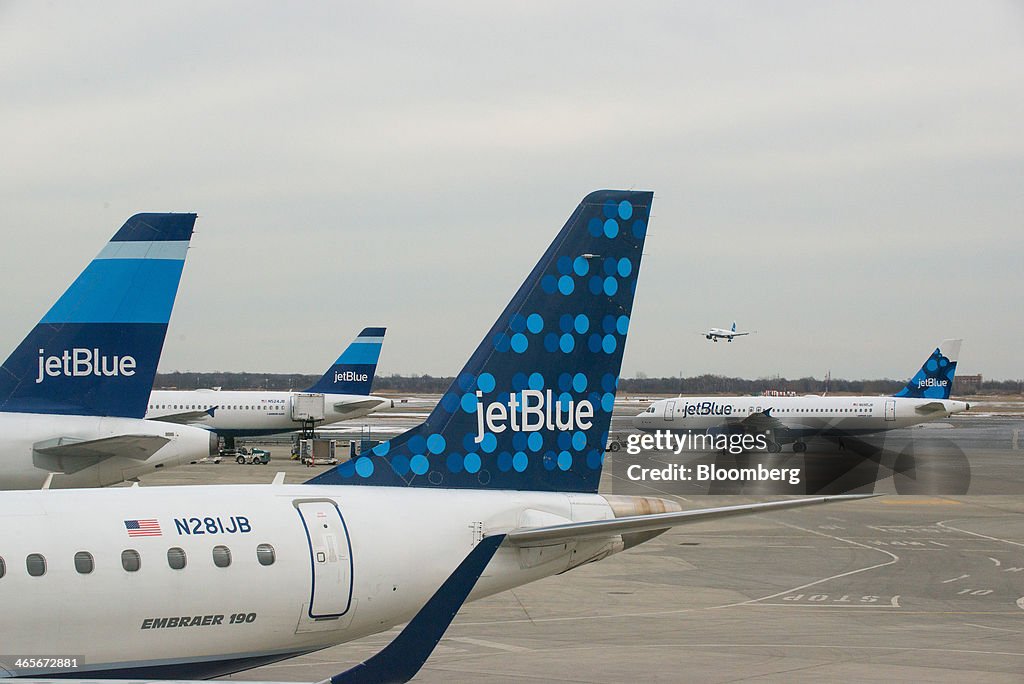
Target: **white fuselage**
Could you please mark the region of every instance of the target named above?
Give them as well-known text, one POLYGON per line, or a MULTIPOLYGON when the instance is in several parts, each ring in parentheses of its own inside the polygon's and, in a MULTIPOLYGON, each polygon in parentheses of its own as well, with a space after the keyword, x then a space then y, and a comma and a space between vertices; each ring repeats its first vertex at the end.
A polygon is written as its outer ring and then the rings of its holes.
MULTIPOLYGON (((86 657, 76 676, 117 670, 123 676, 213 676, 384 631, 411 618, 483 536, 518 528, 616 517, 605 497, 593 494, 274 484, 27 492, 10 492, 0 502, 0 605, 5 606, 0 638, 5 654, 74 654, 86 657), (125 521, 143 521, 152 535, 155 520, 160 536, 130 536, 125 521), (45 574, 30 576, 31 553, 45 558, 45 574), (172 569, 168 553, 186 560, 184 568, 172 569), (76 570, 76 556, 88 553, 92 560, 76 570), (222 558, 230 553, 230 566, 215 565, 215 554, 222 558)), ((493 558, 471 595, 471 600, 533 581, 623 549, 620 536, 526 549, 501 548, 493 558)))
MULTIPOLYGON (((201 426, 227 436, 262 435, 293 431, 302 427, 301 421, 293 420, 292 403, 295 396, 311 394, 285 391, 221 391, 204 389, 188 391, 160 390, 151 393, 146 415, 148 419, 159 420, 163 417, 215 409, 212 415, 203 415, 190 419, 187 423, 201 426)), ((380 408, 391 406, 391 400, 369 395, 322 394, 324 419, 316 424, 326 424, 362 417, 380 408)))
POLYGON ((0 413, 0 489, 37 489, 43 485, 50 473, 55 473, 50 487, 56 488, 104 486, 135 478, 157 468, 195 461, 209 455, 211 451, 210 433, 200 428, 129 418, 17 413, 0 413), (58 440, 73 441, 87 441, 124 435, 156 435, 170 440, 145 460, 123 456, 111 456, 97 460, 87 456, 65 457, 59 460, 41 454, 35 449, 58 440))
POLYGON ((877 396, 827 396, 775 397, 752 396, 748 397, 681 397, 656 401, 634 419, 634 427, 644 431, 668 430, 673 431, 703 430, 732 427, 754 414, 767 411, 795 436, 817 434, 868 434, 906 427, 946 417, 967 410, 967 403, 946 399, 919 399, 877 396), (932 407, 927 412, 918 411, 922 407, 932 407))

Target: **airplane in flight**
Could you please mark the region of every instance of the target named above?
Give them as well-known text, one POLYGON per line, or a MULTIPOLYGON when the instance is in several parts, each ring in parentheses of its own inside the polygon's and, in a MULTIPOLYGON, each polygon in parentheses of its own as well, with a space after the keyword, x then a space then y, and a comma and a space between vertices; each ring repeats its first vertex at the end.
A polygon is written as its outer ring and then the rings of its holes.
POLYGON ((216 452, 209 433, 201 429, 143 420, 196 217, 192 214, 150 213, 131 216, 2 365, 0 372, 0 489, 85 487, 109 485, 137 477, 156 468, 193 461, 216 452))
POLYGON ((716 342, 720 339, 725 339, 729 343, 736 337, 748 335, 753 331, 737 331, 737 326, 735 321, 733 321, 730 329, 715 328, 711 328, 704 333, 706 339, 716 342))
MULTIPOLYGON (((210 678, 259 666, 384 631, 412 619, 407 628, 379 654, 331 680, 333 684, 408 680, 419 669, 464 600, 474 600, 559 573, 631 548, 676 525, 845 499, 818 497, 683 511, 676 501, 640 496, 600 495, 598 487, 653 193, 647 191, 593 191, 580 203, 423 424, 301 484, 284 484, 282 474, 268 485, 214 485, 13 492, 0 499, 0 642, 9 654, 82 654, 45 663, 6 660, 2 667, 12 676, 87 678, 210 678)), ((491 253, 473 257, 473 276, 487 273, 491 253)))
POLYGON ((335 362, 313 386, 300 392, 288 391, 226 391, 203 389, 186 391, 172 390, 154 390, 150 396, 145 417, 153 420, 200 426, 224 437, 227 448, 233 448, 235 437, 275 434, 358 418, 380 409, 393 407, 393 400, 370 395, 386 329, 382 327, 368 327, 346 348, 335 362))
POLYGON ((934 349, 920 369, 901 390, 892 396, 822 396, 774 397, 749 396, 735 397, 682 397, 658 400, 633 419, 634 427, 645 432, 664 431, 682 432, 716 430, 731 432, 769 435, 768 450, 775 453, 781 450, 781 445, 792 443, 794 452, 806 452, 806 438, 813 436, 838 437, 878 433, 940 419, 969 410, 969 403, 949 399, 962 339, 947 339, 934 349))

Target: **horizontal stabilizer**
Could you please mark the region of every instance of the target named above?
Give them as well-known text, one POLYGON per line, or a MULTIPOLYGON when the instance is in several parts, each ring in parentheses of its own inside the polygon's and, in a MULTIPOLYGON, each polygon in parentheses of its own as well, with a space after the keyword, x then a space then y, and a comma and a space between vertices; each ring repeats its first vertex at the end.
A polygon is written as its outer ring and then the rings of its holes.
POLYGON ((612 519, 570 523, 539 528, 515 530, 508 533, 506 543, 512 546, 524 547, 557 543, 591 537, 601 537, 627 533, 634 533, 661 530, 680 525, 737 516, 814 505, 869 498, 876 495, 840 495, 768 502, 647 515, 630 516, 612 519))
POLYGON ((947 412, 948 410, 945 404, 939 401, 934 401, 915 407, 915 412, 922 414, 929 414, 939 412, 947 412))
POLYGON ((171 440, 164 436, 140 434, 142 435, 121 435, 90 440, 78 440, 74 438, 63 437, 38 443, 33 447, 36 452, 50 456, 56 456, 76 458, 95 457, 107 458, 117 456, 141 460, 147 459, 171 440))
POLYGON ((350 412, 356 412, 376 408, 387 401, 376 398, 370 398, 361 400, 346 402, 338 402, 333 405, 335 411, 342 414, 350 412))
POLYGON ((35 465, 45 470, 70 474, 112 457, 122 457, 143 461, 147 459, 171 440, 167 437, 155 435, 139 434, 141 435, 120 435, 90 440, 82 440, 71 437, 61 437, 36 443, 33 447, 35 465))

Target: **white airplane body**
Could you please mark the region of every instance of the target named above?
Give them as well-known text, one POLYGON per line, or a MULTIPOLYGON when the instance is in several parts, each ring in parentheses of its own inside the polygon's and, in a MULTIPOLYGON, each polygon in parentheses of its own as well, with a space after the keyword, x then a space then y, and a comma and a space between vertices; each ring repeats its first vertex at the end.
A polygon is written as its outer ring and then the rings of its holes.
POLYGON ((634 427, 644 431, 668 430, 678 432, 716 430, 730 430, 773 433, 775 439, 769 441, 769 446, 792 442, 796 451, 805 450, 804 437, 873 434, 945 418, 969 409, 969 403, 949 399, 961 340, 944 340, 898 396, 816 396, 784 397, 753 396, 735 397, 681 397, 656 401, 634 418, 634 427))
POLYGON ((553 575, 646 541, 672 526, 709 519, 823 503, 830 499, 813 498, 687 511, 674 502, 653 498, 604 496, 597 492, 652 196, 652 192, 597 191, 580 204, 430 415, 421 425, 300 485, 247 485, 14 492, 0 500, 0 641, 6 654, 58 656, 56 663, 4 662, 8 675, 76 678, 145 677, 205 678, 233 672, 386 630, 413 617, 401 634, 378 655, 330 680, 334 684, 407 681, 420 668, 463 602, 553 575))
MULTIPOLYGON (((183 413, 187 413, 187 424, 201 426, 223 436, 242 436, 274 434, 296 430, 301 426, 301 422, 293 419, 292 408, 295 397, 309 394, 286 391, 232 391, 202 389, 190 391, 156 390, 152 392, 146 416, 149 420, 175 423, 183 413)), ((322 394, 324 420, 316 422, 324 425, 362 417, 382 408, 391 408, 392 400, 381 397, 361 395, 322 394)))
POLYGON ((379 409, 393 407, 392 400, 370 394, 385 332, 384 327, 364 328, 315 385, 301 392, 287 391, 155 390, 150 395, 146 417, 154 420, 201 426, 231 440, 235 437, 274 434, 296 430, 304 426, 326 425, 365 416, 379 409))
POLYGON ((716 342, 720 339, 724 339, 729 343, 736 337, 750 335, 750 331, 737 331, 737 327, 734 320, 730 329, 715 328, 711 328, 704 333, 706 339, 716 342))
POLYGON ((195 222, 195 214, 137 214, 129 219, 44 316, 3 365, 0 375, 0 487, 6 489, 37 488, 48 482, 53 488, 101 486, 129 480, 153 469, 201 458, 216 450, 208 432, 194 427, 169 425, 142 419, 195 222))
MULTIPOLYGON (((208 677, 261 664, 266 658, 296 655, 382 631, 407 621, 484 535, 528 526, 615 517, 604 496, 539 492, 496 492, 292 485, 120 488, 90 499, 89 516, 81 515, 82 498, 60 490, 42 498, 15 492, 0 501, 0 519, 19 518, 17 529, 5 528, 1 553, 7 565, 7 576, 0 579, 6 615, 50 614, 54 620, 31 621, 3 631, 4 652, 86 654, 89 671, 120 671, 117 676, 208 677), (161 536, 130 538, 124 526, 126 518, 159 521, 161 536), (35 578, 24 572, 29 553, 46 558, 46 575, 35 578), (84 551, 92 555, 95 569, 86 575, 75 571, 74 556, 84 551), (141 560, 139 571, 125 572, 120 558, 125 550, 135 550, 141 560), (169 567, 167 553, 172 547, 183 550, 187 565, 179 571, 169 567), (216 545, 230 549, 231 566, 216 567, 211 555, 216 545), (272 545, 275 562, 265 567, 256 559, 258 544, 272 545), (165 664, 189 653, 188 663, 165 664), (97 634, 118 634, 118 639, 96 639, 97 634)), ((615 535, 592 541, 532 549, 505 549, 497 554, 471 597, 476 599, 548 576, 624 548, 615 535)))

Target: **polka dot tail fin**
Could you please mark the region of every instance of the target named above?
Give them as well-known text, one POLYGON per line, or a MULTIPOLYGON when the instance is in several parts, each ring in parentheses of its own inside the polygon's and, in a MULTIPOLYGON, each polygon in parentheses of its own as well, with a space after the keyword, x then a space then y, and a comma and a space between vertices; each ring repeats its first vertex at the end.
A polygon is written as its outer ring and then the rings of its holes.
POLYGON ((950 397, 955 375, 957 360, 962 342, 962 339, 948 339, 942 341, 929 356, 918 372, 911 378, 907 385, 893 396, 899 397, 945 399, 950 397))
MULTIPOLYGON (((423 424, 308 481, 312 484, 342 484, 544 491, 597 492, 653 197, 653 192, 600 190, 585 196, 423 424)), ((481 272, 470 277, 486 277, 481 261, 481 272)))

